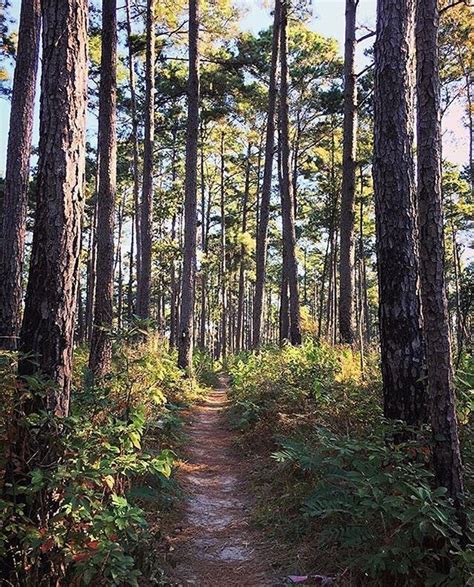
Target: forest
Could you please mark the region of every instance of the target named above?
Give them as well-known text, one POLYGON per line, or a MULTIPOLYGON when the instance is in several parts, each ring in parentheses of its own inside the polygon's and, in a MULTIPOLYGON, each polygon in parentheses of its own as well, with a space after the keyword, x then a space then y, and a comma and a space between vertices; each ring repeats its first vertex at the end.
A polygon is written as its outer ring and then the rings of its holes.
POLYGON ((150 586, 277 586, 294 585, 456 587, 474 585, 474 250, 474 5, 465 0, 0 0, 0 293, 0 584, 13 587, 150 586))

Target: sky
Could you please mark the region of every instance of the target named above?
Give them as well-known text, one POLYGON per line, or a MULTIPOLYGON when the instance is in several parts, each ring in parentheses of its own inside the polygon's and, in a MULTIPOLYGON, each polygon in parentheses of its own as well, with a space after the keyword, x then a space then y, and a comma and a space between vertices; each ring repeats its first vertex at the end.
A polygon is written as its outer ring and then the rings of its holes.
MULTIPOLYGON (((463 124, 464 113, 462 104, 455 103, 450 109, 445 117, 443 132, 443 152, 445 157, 452 162, 459 165, 465 164, 468 158, 468 133, 463 124)), ((312 0, 313 10, 310 27, 317 32, 337 39, 341 48, 344 41, 344 12, 345 0, 312 0)), ((242 28, 255 33, 270 26, 271 20, 268 0, 235 0, 236 4, 245 12, 241 24, 242 28)), ((0 97, 0 175, 4 175, 9 114, 9 101, 0 97)), ((358 10, 358 26, 375 29, 375 22, 376 0, 360 0, 358 10)), ((358 46, 357 61, 361 70, 364 66, 364 50, 373 42, 373 38, 358 46)), ((17 22, 19 8, 19 0, 12 0, 11 14, 17 22)), ((36 115, 34 136, 36 140, 38 133, 38 116, 36 115)))

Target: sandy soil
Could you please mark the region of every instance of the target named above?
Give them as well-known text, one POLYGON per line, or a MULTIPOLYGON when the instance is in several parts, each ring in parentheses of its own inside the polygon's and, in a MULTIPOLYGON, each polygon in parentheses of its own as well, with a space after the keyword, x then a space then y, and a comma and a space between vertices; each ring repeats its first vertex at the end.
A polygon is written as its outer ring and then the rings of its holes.
POLYGON ((234 433, 230 430, 225 413, 227 402, 225 378, 221 378, 221 385, 208 396, 206 401, 192 410, 186 432, 189 436, 186 458, 179 471, 179 480, 187 496, 183 506, 181 521, 171 539, 171 544, 174 549, 173 558, 177 563, 171 577, 171 586, 188 585, 229 587, 236 586, 264 586, 279 585, 272 573, 268 548, 258 531, 252 527, 249 514, 251 499, 246 486, 247 463, 239 454, 233 443, 234 433))

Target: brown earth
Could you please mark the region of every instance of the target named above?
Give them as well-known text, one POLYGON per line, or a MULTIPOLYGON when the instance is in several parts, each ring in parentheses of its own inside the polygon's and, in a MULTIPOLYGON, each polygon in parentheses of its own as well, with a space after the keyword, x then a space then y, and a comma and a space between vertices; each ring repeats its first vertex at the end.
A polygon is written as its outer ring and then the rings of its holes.
POLYGON ((265 587, 280 584, 275 580, 271 565, 270 547, 251 523, 250 512, 252 501, 247 484, 249 468, 243 456, 239 454, 234 443, 235 433, 230 429, 225 411, 228 404, 226 391, 227 381, 222 377, 218 388, 211 392, 204 403, 193 408, 186 429, 189 439, 185 460, 180 467, 178 478, 186 495, 180 521, 170 541, 176 566, 170 576, 170 584, 174 586, 187 585, 228 587, 237 586, 265 587))

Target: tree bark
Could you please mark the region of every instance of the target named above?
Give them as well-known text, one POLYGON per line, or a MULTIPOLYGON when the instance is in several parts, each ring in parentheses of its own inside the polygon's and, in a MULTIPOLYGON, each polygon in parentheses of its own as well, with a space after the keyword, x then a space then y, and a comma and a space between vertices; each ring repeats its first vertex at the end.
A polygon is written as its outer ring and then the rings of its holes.
POLYGON ((155 55, 155 31, 154 0, 147 0, 146 19, 146 53, 145 76, 145 116, 144 127, 145 131, 144 142, 143 167, 142 198, 140 213, 140 241, 141 249, 139 254, 140 264, 140 270, 138 275, 137 294, 137 315, 142 319, 148 319, 150 315, 152 248, 153 168, 154 134, 155 55))
POLYGON ((30 267, 20 345, 21 354, 18 371, 20 377, 39 373, 51 381, 44 403, 45 408, 58 416, 68 415, 72 369, 73 336, 79 263, 81 218, 83 210, 83 187, 85 160, 85 122, 87 87, 87 0, 44 0, 42 4, 43 36, 39 160, 36 196, 36 211, 30 267))
MULTIPOLYGON (((240 251, 239 283, 238 290, 238 304, 237 317, 236 340, 236 350, 239 351, 242 349, 244 342, 243 332, 244 322, 244 310, 245 288, 245 247, 242 243, 240 251)), ((250 190, 251 153, 252 146, 250 142, 247 151, 247 157, 245 171, 245 177, 244 192, 242 202, 242 235, 245 235, 247 228, 248 202, 250 190)))
POLYGON ((190 374, 192 370, 193 341, 194 337, 194 305, 196 258, 197 226, 196 220, 197 208, 197 166, 198 150, 200 85, 199 68, 199 0, 189 0, 189 68, 188 91, 188 112, 186 146, 185 197, 185 221, 184 254, 182 281, 182 291, 180 325, 180 335, 178 343, 179 353, 178 364, 190 374))
POLYGON ((355 215, 356 163, 357 105, 357 94, 355 64, 356 42, 356 15, 358 0, 346 0, 345 25, 344 94, 343 158, 340 227, 340 259, 339 264, 340 284, 339 307, 339 336, 342 343, 352 344, 355 338, 354 321, 354 291, 355 257, 354 229, 355 215))
POLYGON ((126 12, 126 20, 128 43, 128 64, 129 76, 130 98, 130 107, 132 123, 132 133, 131 138, 133 146, 133 189, 134 215, 136 242, 136 267, 137 281, 140 274, 141 265, 140 261, 141 247, 140 215, 139 180, 139 154, 138 131, 138 121, 136 103, 135 78, 133 64, 132 37, 132 33, 130 7, 130 0, 126 0, 125 4, 126 12))
POLYGON ((22 273, 24 258, 29 172, 33 125, 35 95, 41 24, 41 0, 23 0, 21 6, 17 55, 13 84, 8 141, 1 239, 0 262, 0 348, 13 350, 17 348, 17 340, 20 324, 22 293, 22 273))
POLYGON ((441 121, 438 41, 439 13, 437 0, 417 0, 416 31, 417 71, 417 129, 418 217, 420 248, 420 270, 428 383, 431 405, 431 422, 433 437, 433 460, 438 484, 447 488, 449 496, 453 499, 462 524, 465 530, 463 474, 457 423, 454 379, 449 326, 449 315, 445 286, 444 263, 444 229, 441 181, 441 121))
POLYGON ((283 239, 283 243, 286 253, 287 272, 289 295, 290 332, 290 342, 294 345, 298 345, 302 342, 300 319, 300 307, 298 285, 298 270, 296 254, 296 239, 295 224, 294 203, 290 173, 289 118, 288 93, 287 31, 288 17, 288 0, 283 0, 281 6, 280 47, 280 117, 281 171, 281 184, 283 239))
POLYGON ((416 243, 416 227, 413 144, 414 108, 414 28, 415 0, 379 0, 377 17, 377 38, 375 48, 375 140, 373 169, 375 194, 378 272, 379 277, 380 323, 381 350, 385 416, 390 419, 401 419, 414 426, 426 419, 426 397, 423 379, 423 349, 420 302, 417 284, 418 266, 416 243))
POLYGON ((227 354, 227 342, 228 338, 227 325, 227 307, 228 303, 227 296, 227 289, 226 242, 226 229, 225 206, 225 173, 224 132, 221 133, 220 156, 220 205, 221 227, 221 326, 220 355, 225 358, 227 354))
POLYGON ((112 358, 112 348, 111 333, 113 318, 114 260, 114 232, 116 185, 117 141, 116 133, 117 53, 117 11, 116 0, 102 0, 101 73, 99 93, 99 123, 98 132, 99 176, 97 230, 97 266, 94 320, 89 359, 89 368, 97 377, 102 377, 109 372, 112 358))
POLYGON ((275 147, 275 122, 277 91, 277 72, 280 37, 281 0, 275 0, 272 40, 272 50, 268 97, 268 108, 265 147, 264 167, 256 243, 256 271, 255 294, 253 309, 253 348, 258 348, 261 343, 261 333, 263 314, 263 306, 266 272, 268 241, 268 229, 273 169, 273 158, 275 147))

